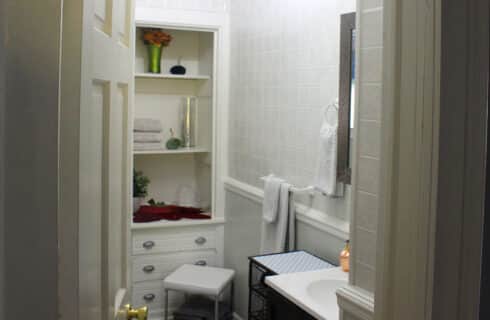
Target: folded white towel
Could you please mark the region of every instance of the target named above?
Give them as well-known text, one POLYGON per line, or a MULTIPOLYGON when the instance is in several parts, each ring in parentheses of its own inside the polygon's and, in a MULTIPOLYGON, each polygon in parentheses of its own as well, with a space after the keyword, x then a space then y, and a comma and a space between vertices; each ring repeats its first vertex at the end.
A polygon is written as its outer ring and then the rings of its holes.
MULTIPOLYGON (((286 242, 287 238, 290 214, 290 204, 290 191, 291 185, 286 182, 281 183, 278 214, 276 220, 272 223, 267 222, 263 218, 261 230, 261 253, 265 254, 283 252, 287 246, 286 242)), ((291 243, 294 241, 290 234, 291 243)))
POLYGON ((143 151, 162 150, 163 148, 163 147, 161 143, 153 142, 147 142, 143 143, 139 142, 135 142, 133 145, 133 149, 137 151, 143 151))
POLYGON ((276 219, 278 214, 280 194, 281 185, 284 181, 272 175, 265 178, 264 194, 263 207, 262 212, 264 221, 269 223, 273 223, 276 219))
POLYGON ((136 118, 134 121, 134 131, 137 132, 161 132, 162 130, 162 126, 161 121, 157 119, 141 118, 136 118))
POLYGON ((320 142, 318 162, 314 184, 319 190, 332 197, 336 197, 343 196, 343 185, 337 182, 337 145, 338 123, 338 116, 337 112, 338 108, 336 105, 331 105, 325 109, 323 121, 320 132, 320 142))
POLYGON ((149 132, 134 132, 133 137, 134 142, 142 142, 140 143, 147 142, 160 142, 162 141, 162 137, 161 133, 149 132))

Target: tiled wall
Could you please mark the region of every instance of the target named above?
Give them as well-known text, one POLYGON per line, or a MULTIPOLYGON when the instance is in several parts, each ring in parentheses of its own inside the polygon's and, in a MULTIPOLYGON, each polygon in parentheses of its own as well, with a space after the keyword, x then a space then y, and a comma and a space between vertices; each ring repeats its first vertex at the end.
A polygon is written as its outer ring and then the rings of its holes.
POLYGON ((377 226, 377 218, 379 195, 378 183, 379 179, 380 149, 381 101, 382 61, 382 35, 383 13, 382 0, 358 0, 358 29, 359 41, 358 46, 360 63, 358 67, 359 88, 358 93, 357 134, 357 151, 354 172, 355 189, 353 189, 353 203, 354 207, 351 228, 354 254, 353 269, 351 273, 351 280, 353 284, 374 293, 377 226))
MULTIPOLYGON (((297 186, 311 185, 314 176, 319 146, 319 132, 322 116, 322 109, 338 97, 340 24, 340 14, 355 11, 355 0, 302 0, 253 0, 245 1, 233 0, 230 7, 231 35, 231 68, 229 155, 229 176, 256 187, 262 187, 263 183, 259 178, 270 173, 280 176, 297 186)), ((346 198, 339 200, 318 200, 330 202, 325 206, 332 208, 331 213, 347 218, 346 198)))
POLYGON ((176 10, 185 10, 209 12, 225 12, 227 9, 229 0, 136 0, 136 7, 144 7, 165 9, 176 10))

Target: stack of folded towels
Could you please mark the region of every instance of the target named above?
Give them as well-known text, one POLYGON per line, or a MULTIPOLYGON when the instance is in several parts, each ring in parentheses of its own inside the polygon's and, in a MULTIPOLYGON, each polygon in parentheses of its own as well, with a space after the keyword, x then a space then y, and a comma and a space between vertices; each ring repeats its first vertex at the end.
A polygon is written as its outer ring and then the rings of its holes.
POLYGON ((136 118, 134 122, 134 132, 133 136, 134 140, 134 150, 141 151, 153 150, 157 150, 162 149, 162 125, 160 120, 156 119, 140 118, 136 118))

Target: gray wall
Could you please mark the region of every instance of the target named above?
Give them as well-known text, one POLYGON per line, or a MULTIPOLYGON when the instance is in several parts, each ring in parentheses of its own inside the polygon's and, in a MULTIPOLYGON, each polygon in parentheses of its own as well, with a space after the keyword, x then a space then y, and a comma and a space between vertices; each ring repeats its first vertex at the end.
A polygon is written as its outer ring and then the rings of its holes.
MULTIPOLYGON (((235 283, 235 312, 240 316, 245 319, 247 318, 248 298, 248 257, 259 254, 260 250, 260 231, 262 208, 260 204, 235 193, 227 191, 226 196, 226 208, 227 218, 225 228, 225 266, 234 269, 237 273, 235 283)), ((313 227, 299 222, 297 226, 298 249, 306 250, 329 261, 337 264, 339 254, 343 246, 343 241, 313 227)))
POLYGON ((4 310, 4 246, 5 242, 4 235, 4 155, 4 141, 5 107, 5 83, 4 79, 5 75, 5 67, 4 63, 5 59, 5 47, 4 43, 5 39, 4 35, 6 30, 6 20, 5 3, 3 0, 0 4, 0 319, 5 319, 4 310))
POLYGON ((17 319, 21 320, 42 319, 57 319, 57 201, 58 117, 58 82, 60 29, 61 23, 61 0, 34 1, 30 0, 7 0, 8 16, 8 34, 6 72, 6 82, 7 86, 5 120, 5 212, 9 212, 5 216, 5 293, 5 319, 17 319))

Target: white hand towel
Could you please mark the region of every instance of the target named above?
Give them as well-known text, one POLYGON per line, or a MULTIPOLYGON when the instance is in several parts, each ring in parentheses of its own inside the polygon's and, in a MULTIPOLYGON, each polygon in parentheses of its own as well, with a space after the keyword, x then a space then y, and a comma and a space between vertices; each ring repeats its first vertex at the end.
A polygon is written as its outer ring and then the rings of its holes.
POLYGON ((134 132, 133 137, 134 142, 142 142, 140 143, 149 142, 161 142, 162 140, 162 136, 160 133, 148 132, 134 132))
POLYGON ((337 183, 337 145, 338 123, 338 115, 337 113, 338 107, 330 106, 325 109, 323 121, 320 132, 320 142, 318 162, 314 184, 316 188, 317 188, 329 196, 334 197, 338 197, 343 195, 343 185, 337 183))
POLYGON ((281 184, 285 181, 271 175, 265 178, 264 194, 263 207, 262 209, 263 220, 269 223, 273 223, 276 219, 278 214, 280 194, 281 184))
POLYGON ((162 126, 161 121, 157 119, 141 118, 136 118, 134 121, 134 126, 133 130, 136 132, 161 132, 162 130, 162 126))
POLYGON ((262 221, 261 234, 261 253, 264 254, 284 252, 286 245, 287 233, 289 222, 288 224, 289 215, 290 191, 291 185, 287 183, 282 183, 280 190, 279 209, 277 219, 272 223, 267 222, 264 220, 262 221))
POLYGON ((147 151, 162 150, 163 148, 161 143, 151 142, 147 142, 143 143, 139 142, 135 142, 133 145, 133 149, 136 151, 147 151))

